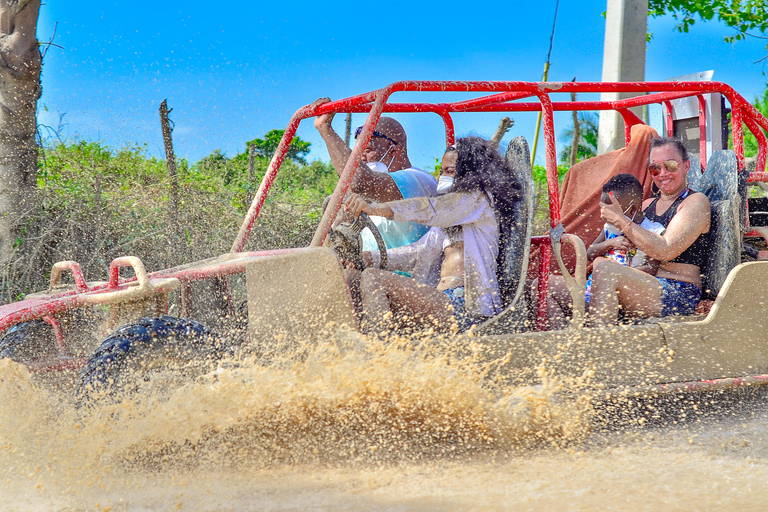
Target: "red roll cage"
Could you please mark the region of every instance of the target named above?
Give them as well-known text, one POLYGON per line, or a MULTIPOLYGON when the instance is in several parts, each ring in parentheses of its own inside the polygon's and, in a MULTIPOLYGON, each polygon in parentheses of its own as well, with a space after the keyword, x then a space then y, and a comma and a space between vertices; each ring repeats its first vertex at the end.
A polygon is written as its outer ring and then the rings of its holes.
MULTIPOLYGON (((543 82, 399 81, 377 90, 324 104, 314 109, 307 104, 293 114, 229 253, 221 256, 144 275, 134 266, 136 276, 124 279, 119 278, 119 268, 128 265, 123 257, 113 261, 108 282, 88 286, 76 262, 60 262, 57 280, 61 269, 72 271, 76 282, 74 290, 55 293, 53 281, 48 295, 0 306, 0 332, 19 322, 45 317, 60 336, 52 315, 93 303, 96 295, 125 291, 139 282, 139 289, 147 279, 176 278, 182 282, 182 316, 185 298, 191 293, 191 282, 243 273, 247 262, 256 257, 292 252, 300 249, 291 249, 242 253, 248 237, 302 120, 327 113, 368 113, 368 116, 310 245, 319 247, 325 239, 372 134, 373 129, 382 113, 405 113, 430 112, 439 115, 444 122, 446 145, 452 144, 455 138, 452 114, 471 112, 542 112, 545 153, 551 227, 560 223, 560 211, 555 140, 554 111, 614 110, 621 114, 625 124, 625 137, 629 143, 631 126, 644 123, 629 108, 661 103, 671 121, 672 100, 695 97, 703 108, 704 94, 721 93, 731 105, 734 148, 740 169, 744 167, 744 144, 742 122, 758 141, 757 169, 762 171, 750 173, 749 182, 768 182, 768 173, 764 172, 768 150, 768 143, 764 131, 768 131, 768 120, 729 85, 719 82, 635 82, 631 83, 575 82, 543 82), (389 98, 396 92, 464 92, 484 95, 467 100, 451 102, 389 103, 389 98), (553 101, 552 95, 576 93, 636 93, 634 97, 608 101, 553 101)), ((532 237, 532 244, 542 247, 538 292, 541 299, 546 297, 551 250, 549 236, 532 237)), ((705 133, 706 117, 700 107, 699 121, 700 133, 705 133)), ((703 138, 701 145, 702 162, 706 160, 706 142, 703 138)), ((546 314, 545 308, 539 311, 539 320, 544 321, 546 314)), ((747 235, 760 236, 755 231, 747 235)))

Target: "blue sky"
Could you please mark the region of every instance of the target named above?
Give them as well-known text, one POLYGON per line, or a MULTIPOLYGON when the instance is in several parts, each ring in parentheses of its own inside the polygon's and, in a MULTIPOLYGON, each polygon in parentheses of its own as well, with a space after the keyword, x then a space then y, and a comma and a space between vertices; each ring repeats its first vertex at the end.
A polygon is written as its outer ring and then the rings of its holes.
MULTIPOLYGON (((193 162, 219 148, 231 157, 244 150, 244 143, 274 128, 284 128, 295 110, 321 96, 338 98, 376 89, 394 81, 407 79, 452 80, 540 80, 547 53, 556 0, 546 0, 513 7, 481 2, 411 2, 405 8, 386 2, 252 2, 164 1, 138 10, 134 2, 52 1, 41 8, 37 38, 49 39, 57 22, 55 43, 65 48, 50 47, 44 61, 41 122, 55 126, 63 113, 66 137, 101 141, 114 149, 132 143, 147 144, 150 155, 163 156, 158 106, 167 97, 175 124, 174 139, 176 154, 193 162)), ((670 17, 648 21, 654 37, 647 49, 646 80, 656 80, 714 68, 714 79, 728 82, 749 100, 766 88, 765 66, 752 63, 766 54, 764 40, 751 39, 729 45, 722 40, 733 31, 715 22, 697 23, 687 35, 672 31, 676 21, 670 17)), ((605 0, 561 0, 551 61, 550 81, 601 80, 605 0)), ((424 167, 433 165, 443 146, 442 123, 433 114, 399 116, 407 130, 412 163, 424 167)), ((456 115, 457 134, 491 135, 501 115, 456 115)), ((313 143, 310 158, 328 159, 324 145, 308 119, 299 129, 298 136, 313 143)), ((517 114, 511 135, 533 137, 535 115, 517 114)), ((570 114, 556 117, 557 133, 570 125, 570 114)), ((343 115, 334 124, 343 133, 343 115)), ((355 115, 353 123, 362 125, 363 115, 355 115)))

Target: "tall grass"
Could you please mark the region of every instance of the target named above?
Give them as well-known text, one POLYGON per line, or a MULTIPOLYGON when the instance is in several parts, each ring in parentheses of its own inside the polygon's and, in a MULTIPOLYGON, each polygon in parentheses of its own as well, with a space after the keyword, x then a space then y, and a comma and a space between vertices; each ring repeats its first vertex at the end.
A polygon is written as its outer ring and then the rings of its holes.
MULTIPOLYGON (((137 145, 113 149, 96 142, 75 141, 54 144, 40 149, 38 168, 38 200, 35 209, 30 212, 17 240, 15 257, 4 265, 0 274, 0 293, 4 302, 15 300, 30 292, 46 288, 51 267, 56 261, 73 260, 79 262, 88 280, 105 280, 111 259, 125 255, 139 256, 149 271, 194 261, 228 252, 248 207, 248 203, 266 170, 268 158, 257 158, 254 182, 248 180, 247 157, 245 153, 229 158, 216 151, 193 166, 183 159, 177 162, 179 187, 178 233, 174 234, 169 223, 168 205, 170 186, 165 162, 147 155, 146 146, 137 145)), ((308 245, 319 217, 322 199, 333 191, 337 178, 332 166, 319 162, 303 165, 288 160, 281 170, 249 239, 246 251, 308 245)))

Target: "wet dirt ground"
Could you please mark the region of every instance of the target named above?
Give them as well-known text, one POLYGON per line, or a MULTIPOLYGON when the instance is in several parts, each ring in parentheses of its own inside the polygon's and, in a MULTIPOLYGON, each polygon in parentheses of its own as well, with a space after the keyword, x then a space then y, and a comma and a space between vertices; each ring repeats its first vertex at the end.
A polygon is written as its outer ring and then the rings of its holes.
POLYGON ((384 351, 376 355, 320 354, 304 363, 271 368, 244 363, 160 396, 148 391, 138 398, 100 407, 78 408, 58 393, 39 386, 22 366, 0 360, 0 510, 154 510, 764 510, 768 489, 768 402, 756 396, 715 413, 690 415, 685 423, 675 423, 673 411, 664 425, 638 427, 607 423, 597 428, 593 415, 584 401, 566 406, 554 399, 555 385, 489 393, 478 376, 436 359, 414 358, 400 351, 384 351))

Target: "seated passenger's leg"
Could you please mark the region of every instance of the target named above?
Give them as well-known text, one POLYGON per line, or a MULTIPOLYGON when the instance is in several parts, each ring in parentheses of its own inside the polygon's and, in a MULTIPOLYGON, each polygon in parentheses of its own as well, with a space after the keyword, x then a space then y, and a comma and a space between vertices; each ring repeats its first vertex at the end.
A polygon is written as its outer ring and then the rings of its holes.
POLYGON ((572 298, 562 275, 550 275, 548 283, 548 302, 547 306, 548 318, 548 328, 552 330, 557 330, 566 328, 567 324, 567 318, 572 315, 572 298))
POLYGON ((662 309, 661 296, 662 288, 658 281, 655 277, 636 269, 630 268, 611 261, 603 261, 595 265, 593 271, 590 307, 590 315, 593 321, 598 324, 617 323, 620 305, 626 316, 641 317, 647 317, 660 316, 662 309))
POLYGON ((342 272, 349 289, 352 302, 355 313, 359 316, 362 312, 362 306, 360 288, 361 272, 354 268, 344 268, 342 272))
POLYGON ((363 318, 362 327, 364 332, 393 328, 392 315, 397 315, 399 320, 404 320, 410 325, 427 328, 434 327, 440 330, 448 330, 452 324, 453 310, 449 300, 445 293, 406 277, 391 272, 374 269, 367 269, 363 272, 360 282, 360 287, 363 310, 363 318))

